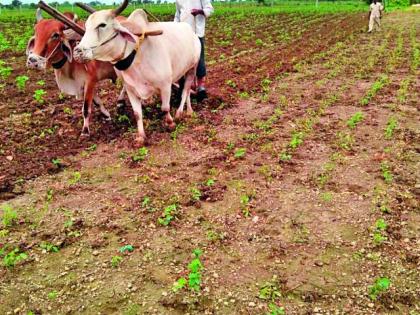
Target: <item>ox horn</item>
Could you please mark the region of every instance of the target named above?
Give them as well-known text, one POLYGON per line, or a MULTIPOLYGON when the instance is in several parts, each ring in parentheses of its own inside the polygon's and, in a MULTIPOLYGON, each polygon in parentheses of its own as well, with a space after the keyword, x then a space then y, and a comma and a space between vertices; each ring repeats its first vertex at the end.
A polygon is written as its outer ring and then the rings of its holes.
POLYGON ((85 11, 92 14, 92 13, 96 12, 96 10, 90 6, 86 4, 80 2, 76 2, 75 5, 79 7, 85 11))
POLYGON ((39 7, 36 11, 36 18, 37 22, 39 22, 43 19, 41 10, 39 7))
POLYGON ((130 0, 123 0, 123 1, 120 6, 115 9, 112 11, 114 16, 119 16, 128 5, 129 1, 130 0))
POLYGON ((73 21, 69 19, 64 15, 44 2, 45 1, 40 1, 37 6, 58 20, 72 29, 80 35, 83 36, 85 32, 85 30, 80 26, 73 21))

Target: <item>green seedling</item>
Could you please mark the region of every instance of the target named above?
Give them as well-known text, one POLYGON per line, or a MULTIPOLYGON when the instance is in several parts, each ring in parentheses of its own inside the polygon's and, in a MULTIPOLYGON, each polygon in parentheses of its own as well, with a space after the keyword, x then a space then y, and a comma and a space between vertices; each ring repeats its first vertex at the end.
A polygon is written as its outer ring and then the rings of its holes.
POLYGON ((338 132, 337 135, 337 143, 340 148, 347 151, 351 150, 353 145, 355 141, 354 138, 351 133, 347 132, 338 132))
POLYGON ((261 299, 266 300, 273 302, 279 298, 281 297, 281 293, 279 289, 274 281, 269 281, 262 285, 260 288, 258 297, 261 299))
POLYGON ((391 117, 388 121, 384 132, 385 135, 385 139, 389 140, 390 139, 391 139, 394 133, 394 131, 397 127, 398 125, 397 121, 395 117, 391 117))
POLYGON ((244 148, 239 148, 235 151, 234 156, 237 159, 241 159, 245 157, 246 153, 246 149, 244 148))
POLYGON ((130 119, 127 115, 123 114, 122 115, 118 115, 117 118, 117 122, 120 124, 129 124, 131 123, 130 119))
POLYGON ((111 260, 111 265, 113 268, 117 268, 123 260, 123 257, 116 255, 117 256, 113 256, 111 260))
POLYGON ((44 80, 40 80, 35 83, 40 86, 45 86, 45 81, 44 80))
POLYGON ((325 192, 321 194, 321 199, 325 202, 331 202, 333 198, 333 196, 331 192, 325 192))
POLYGON ((163 215, 159 218, 158 219, 158 223, 164 226, 168 226, 175 218, 175 216, 177 212, 177 208, 176 204, 172 204, 164 208, 163 215))
POLYGON ((55 253, 59 251, 59 248, 56 246, 48 242, 43 242, 40 244, 40 248, 46 251, 47 252, 53 252, 55 253))
POLYGON ((188 280, 184 278, 178 279, 174 284, 172 288, 173 291, 176 292, 184 288, 188 285, 188 286, 192 291, 196 292, 200 291, 201 287, 201 283, 202 275, 201 273, 204 268, 200 259, 202 252, 200 249, 195 249, 193 252, 193 260, 189 263, 188 268, 189 269, 188 280))
POLYGON ((119 252, 123 254, 127 252, 132 252, 134 251, 134 247, 131 245, 127 245, 123 246, 119 248, 119 252))
POLYGON ((215 180, 213 179, 208 179, 205 183, 206 186, 210 187, 214 185, 215 184, 215 180))
POLYGON ((304 136, 303 132, 294 132, 292 135, 292 137, 289 143, 289 147, 294 150, 298 147, 303 143, 304 136))
POLYGON ((37 102, 39 104, 43 104, 45 102, 44 97, 47 93, 46 94, 45 90, 41 89, 37 89, 37 91, 36 89, 33 95, 33 97, 37 102))
POLYGON ((384 236, 387 226, 388 226, 384 219, 380 218, 382 219, 378 219, 375 223, 373 235, 373 240, 376 245, 380 245, 381 244, 388 239, 387 238, 385 235, 384 236))
POLYGON ((198 188, 194 187, 193 188, 192 187, 190 191, 191 193, 191 199, 194 201, 199 201, 202 195, 201 191, 198 188))
POLYGON ((250 213, 249 202, 250 204, 250 196, 246 195, 242 195, 240 198, 241 208, 241 210, 245 217, 249 217, 250 213))
POLYGON ((290 153, 286 151, 282 151, 284 152, 280 153, 279 159, 284 162, 289 161, 293 158, 292 157, 291 153, 290 153))
POLYGON ((384 278, 379 278, 375 280, 375 283, 371 286, 369 288, 369 295, 370 299, 374 301, 377 300, 378 296, 388 290, 391 284, 391 282, 389 278, 383 277, 384 278))
POLYGON ((148 149, 144 147, 140 147, 132 156, 132 161, 135 162, 142 161, 147 157, 148 153, 148 149))
POLYGON ((91 152, 96 151, 97 147, 97 144, 93 144, 87 148, 86 147, 86 151, 91 152))
POLYGON ((26 86, 26 83, 29 79, 29 77, 28 77, 24 75, 20 76, 17 76, 15 80, 17 86, 20 91, 24 91, 26 86))
POLYGON ((49 292, 47 296, 48 296, 48 299, 53 300, 55 300, 58 296, 58 292, 56 290, 52 290, 54 291, 49 292))
POLYGON ((358 124, 364 119, 364 116, 362 112, 357 112, 347 121, 347 125, 350 129, 354 129, 357 125, 358 124))
POLYGON ((393 179, 393 175, 392 174, 389 166, 387 162, 385 161, 381 163, 381 169, 382 175, 384 179, 385 183, 389 184, 391 183, 393 179))
POLYGON ((2 212, 2 223, 4 227, 9 227, 16 223, 18 217, 17 213, 11 205, 7 204, 3 204, 1 208, 2 212))
POLYGON ((19 248, 15 248, 15 249, 11 251, 3 257, 3 265, 7 268, 12 268, 19 262, 24 260, 28 258, 28 256, 26 253, 22 252, 21 252, 19 248))
POLYGON ((272 303, 270 303, 268 307, 269 307, 269 312, 266 313, 266 315, 286 315, 284 307, 277 306, 276 304, 272 303))
POLYGON ((70 185, 74 185, 80 182, 81 178, 82 177, 80 172, 76 171, 72 173, 72 177, 70 178, 68 182, 70 185))
POLYGON ((63 110, 64 113, 70 116, 74 115, 73 114, 73 110, 72 109, 68 107, 64 107, 63 110))
POLYGON ((57 167, 58 168, 60 168, 62 164, 63 163, 61 159, 57 158, 53 158, 51 161, 53 165, 57 167))

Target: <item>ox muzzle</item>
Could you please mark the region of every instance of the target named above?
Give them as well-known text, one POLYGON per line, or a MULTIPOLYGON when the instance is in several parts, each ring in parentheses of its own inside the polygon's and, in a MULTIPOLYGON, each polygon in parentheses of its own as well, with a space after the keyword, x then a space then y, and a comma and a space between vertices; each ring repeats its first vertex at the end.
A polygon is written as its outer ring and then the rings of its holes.
POLYGON ((91 48, 83 48, 78 45, 78 46, 75 47, 73 51, 73 57, 77 62, 81 63, 85 63, 91 60, 93 60, 93 49, 91 48))
POLYGON ((33 69, 45 70, 47 66, 47 58, 37 55, 31 52, 30 52, 27 59, 27 63, 26 64, 28 68, 33 69))

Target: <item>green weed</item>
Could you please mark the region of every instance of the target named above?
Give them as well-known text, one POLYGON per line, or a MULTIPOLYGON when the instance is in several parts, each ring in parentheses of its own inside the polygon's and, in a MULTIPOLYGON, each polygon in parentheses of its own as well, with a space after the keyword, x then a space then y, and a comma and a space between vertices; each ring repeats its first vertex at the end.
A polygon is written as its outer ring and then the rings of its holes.
POLYGON ((9 227, 16 223, 18 217, 17 213, 11 205, 7 204, 3 204, 1 208, 2 212, 3 212, 2 217, 2 223, 4 227, 9 227))
POLYGON ((17 86, 20 91, 24 91, 26 86, 26 83, 29 79, 30 78, 24 75, 20 75, 22 76, 17 76, 15 80, 17 86))
POLYGON ((384 132, 385 136, 385 140, 386 138, 388 140, 392 138, 394 131, 397 127, 398 126, 397 119, 394 117, 390 117, 388 121, 384 132))
POLYGON ((392 182, 393 178, 393 176, 391 172, 390 167, 387 161, 383 161, 381 164, 381 170, 383 178, 385 182, 385 183, 389 184, 392 182))
POLYGON ((347 121, 347 125, 350 129, 354 129, 357 125, 359 123, 364 119, 364 116, 362 112, 357 112, 347 121))
POLYGON ((164 226, 168 226, 175 218, 175 216, 177 212, 177 206, 176 204, 172 204, 164 208, 164 210, 162 216, 158 218, 158 223, 164 226))
POLYGON ((378 296, 388 290, 391 284, 391 282, 389 278, 384 277, 382 278, 377 278, 372 286, 369 287, 369 295, 370 299, 374 301, 377 300, 378 296))
POLYGON ((244 148, 239 148, 235 151, 234 156, 237 159, 241 159, 245 157, 246 153, 246 149, 244 148))
POLYGON ((2 262, 4 267, 9 268, 9 269, 14 267, 17 263, 24 260, 28 258, 28 256, 25 252, 21 252, 19 248, 15 248, 3 257, 3 261, 2 262))
POLYGON ((71 177, 68 181, 68 182, 70 185, 74 185, 80 182, 82 176, 80 172, 76 171, 74 172, 73 172, 71 177))
POLYGON ((147 156, 148 154, 148 149, 144 147, 140 147, 131 157, 133 162, 143 161, 147 156))
POLYGON ((59 248, 56 246, 48 242, 43 242, 40 244, 40 248, 46 251, 47 252, 53 252, 55 253, 59 251, 59 248))
POLYGON ((33 97, 36 101, 39 104, 43 104, 45 103, 44 96, 47 94, 45 90, 41 89, 38 89, 34 91, 33 97))
POLYGON ((176 292, 184 288, 188 285, 191 290, 196 292, 200 291, 201 287, 201 283, 202 275, 201 273, 204 267, 200 259, 202 252, 200 249, 195 249, 193 252, 193 260, 189 263, 188 268, 189 272, 188 277, 188 281, 184 278, 178 279, 174 284, 172 288, 173 291, 176 292))
POLYGON ((123 260, 123 257, 116 255, 111 258, 111 265, 113 268, 117 268, 123 260))

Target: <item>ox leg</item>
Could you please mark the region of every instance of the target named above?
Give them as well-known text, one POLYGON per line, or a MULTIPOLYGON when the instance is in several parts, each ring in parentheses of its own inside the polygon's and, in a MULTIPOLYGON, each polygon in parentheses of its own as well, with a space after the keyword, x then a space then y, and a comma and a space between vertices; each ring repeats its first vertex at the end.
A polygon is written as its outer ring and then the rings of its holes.
POLYGON ((143 146, 146 140, 146 135, 144 130, 142 112, 142 107, 141 100, 133 93, 128 89, 126 91, 133 109, 134 115, 137 122, 138 133, 138 137, 136 138, 136 142, 141 146, 143 146))
POLYGON ((161 89, 161 99, 162 103, 161 108, 163 112, 165 112, 164 124, 168 127, 168 128, 173 129, 177 126, 176 125, 170 113, 170 106, 171 88, 171 84, 168 85, 161 89))
POLYGON ((95 83, 92 81, 90 81, 86 83, 84 93, 83 114, 84 122, 81 136, 89 136, 90 134, 90 130, 89 126, 90 122, 90 117, 92 110, 92 103, 94 95, 94 91, 95 83))
POLYGON ((124 85, 121 91, 117 100, 117 111, 119 115, 125 114, 126 104, 125 99, 126 89, 124 85))
POLYGON ((102 114, 106 117, 106 120, 111 120, 111 117, 109 112, 104 106, 101 100, 97 94, 95 94, 93 100, 94 104, 100 107, 100 110, 102 114))
POLYGON ((192 69, 187 72, 185 79, 184 87, 182 93, 182 97, 180 105, 178 109, 177 110, 175 117, 177 120, 181 119, 183 114, 185 102, 187 102, 187 113, 190 117, 191 116, 193 112, 192 110, 190 98, 191 88, 195 75, 195 69, 192 69))

